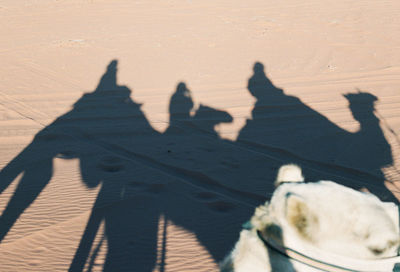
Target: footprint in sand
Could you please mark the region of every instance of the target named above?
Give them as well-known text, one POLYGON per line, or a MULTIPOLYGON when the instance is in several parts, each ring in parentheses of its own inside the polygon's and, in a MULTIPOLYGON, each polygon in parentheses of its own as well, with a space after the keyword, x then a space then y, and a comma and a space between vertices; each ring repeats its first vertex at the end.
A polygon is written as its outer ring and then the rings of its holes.
POLYGON ((216 194, 212 192, 205 191, 203 192, 199 192, 195 194, 195 198, 202 201, 208 201, 217 199, 217 195, 216 194))
POLYGON ((153 194, 158 194, 163 192, 167 190, 167 185, 163 183, 152 183, 150 184, 142 182, 133 181, 129 183, 129 187, 137 191, 142 191, 153 194))
POLYGON ((78 152, 77 152, 73 150, 66 150, 62 151, 58 154, 55 156, 58 158, 66 159, 70 159, 77 158, 78 156, 78 152))
POLYGON ((133 182, 130 182, 128 183, 129 187, 130 187, 137 190, 144 190, 146 188, 147 184, 143 182, 131 181, 133 182))
POLYGON ((229 212, 235 208, 235 205, 232 203, 225 201, 221 200, 218 200, 214 201, 207 203, 207 206, 211 209, 218 212, 229 212))
POLYGON ((150 184, 148 187, 146 191, 152 193, 156 194, 161 193, 165 191, 166 191, 167 187, 166 189, 166 184, 160 183, 156 183, 154 184, 150 184))
POLYGON ((116 172, 121 171, 124 167, 122 159, 118 158, 120 157, 110 156, 106 156, 101 159, 98 165, 98 167, 102 170, 106 172, 116 172))
POLYGON ((218 195, 212 192, 206 191, 202 191, 204 192, 199 192, 194 195, 194 196, 197 200, 205 202, 207 207, 214 211, 221 212, 228 212, 235 208, 234 204, 227 201, 222 200, 218 199, 219 197, 218 195))

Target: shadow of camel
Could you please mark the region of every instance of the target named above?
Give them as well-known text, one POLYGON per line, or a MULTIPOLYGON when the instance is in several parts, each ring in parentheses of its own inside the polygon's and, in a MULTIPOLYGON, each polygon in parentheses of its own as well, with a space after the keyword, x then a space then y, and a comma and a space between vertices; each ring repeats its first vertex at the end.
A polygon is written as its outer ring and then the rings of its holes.
POLYGON ((380 122, 375 113, 374 103, 379 99, 373 95, 365 92, 352 93, 344 95, 349 102, 349 107, 355 120, 359 122, 360 126, 359 130, 353 133, 341 128, 322 115, 303 103, 299 98, 285 94, 283 90, 275 87, 265 74, 263 64, 257 62, 254 66, 254 75, 249 79, 248 86, 249 92, 257 99, 252 114, 252 118, 248 120, 238 136, 238 142, 257 147, 262 151, 273 153, 284 161, 293 162, 306 166, 306 176, 315 179, 329 179, 357 189, 364 188, 377 195, 383 200, 397 203, 398 201, 384 185, 385 177, 381 169, 393 163, 391 148, 384 135, 380 126, 380 122), (311 170, 322 169, 322 173, 311 170))
POLYGON ((37 197, 48 183, 53 173, 52 158, 79 159, 82 182, 89 188, 100 187, 87 224, 70 266, 69 271, 92 271, 100 250, 107 242, 107 252, 102 271, 151 271, 156 268, 164 272, 166 268, 166 256, 169 225, 173 224, 193 233, 215 261, 220 261, 229 251, 237 239, 242 225, 252 214, 255 206, 264 202, 272 192, 276 171, 283 162, 294 162, 303 165, 312 178, 329 178, 348 185, 361 178, 363 183, 370 191, 379 195, 384 192, 382 167, 391 163, 391 150, 379 127, 379 121, 373 113, 373 103, 378 98, 366 93, 347 95, 354 118, 362 124, 358 133, 348 133, 294 97, 285 95, 283 90, 276 88, 266 76, 261 63, 255 63, 254 74, 249 80, 248 89, 257 100, 252 113, 252 118, 241 131, 237 141, 222 140, 215 129, 218 124, 232 122, 233 118, 227 112, 202 105, 195 110, 192 95, 186 84, 181 82, 171 97, 169 109, 170 115, 169 126, 163 134, 153 128, 142 111, 141 106, 132 99, 130 89, 117 83, 118 62, 114 60, 109 64, 96 89, 92 92, 84 94, 74 105, 72 110, 61 116, 37 134, 32 142, 0 171, 1 191, 5 189, 22 173, 18 186, 3 212, 0 221, 0 239, 4 238, 18 218, 37 197), (363 179, 376 182, 370 185, 363 179), (103 224, 104 234, 100 231, 103 224), (374 148, 373 143, 381 148, 374 148))

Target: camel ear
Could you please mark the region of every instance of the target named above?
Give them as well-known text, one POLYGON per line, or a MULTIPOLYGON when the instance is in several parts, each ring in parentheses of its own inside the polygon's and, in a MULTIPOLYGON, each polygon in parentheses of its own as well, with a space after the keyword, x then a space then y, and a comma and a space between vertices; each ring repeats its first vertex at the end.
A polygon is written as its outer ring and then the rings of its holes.
POLYGON ((303 238, 308 240, 312 240, 313 234, 318 226, 318 219, 316 215, 311 211, 308 205, 304 199, 296 195, 292 194, 288 196, 286 203, 286 219, 291 226, 296 229, 299 235, 303 238))
POLYGON ((304 178, 302 174, 302 171, 300 167, 294 164, 288 164, 280 167, 275 183, 275 187, 278 187, 281 183, 288 182, 294 183, 297 182, 303 182, 304 178))

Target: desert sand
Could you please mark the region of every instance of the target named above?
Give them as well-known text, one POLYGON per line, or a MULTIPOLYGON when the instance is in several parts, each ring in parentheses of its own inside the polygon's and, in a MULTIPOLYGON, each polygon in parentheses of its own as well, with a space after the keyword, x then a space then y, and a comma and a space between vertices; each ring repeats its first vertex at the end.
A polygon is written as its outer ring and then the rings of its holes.
POLYGON ((308 181, 327 179, 378 195, 382 200, 398 202, 400 192, 400 0, 333 1, 199 0, 138 1, 74 0, 1 0, 0 8, 0 271, 217 271, 218 262, 227 254, 237 240, 242 223, 248 220, 255 207, 270 197, 277 169, 283 164, 290 162, 300 164, 308 181))

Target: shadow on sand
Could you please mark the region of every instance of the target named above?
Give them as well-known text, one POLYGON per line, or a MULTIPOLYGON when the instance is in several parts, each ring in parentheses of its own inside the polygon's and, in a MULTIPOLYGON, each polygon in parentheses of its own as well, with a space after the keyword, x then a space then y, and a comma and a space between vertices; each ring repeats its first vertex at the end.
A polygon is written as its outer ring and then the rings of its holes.
POLYGON ((379 126, 379 120, 374 113, 374 103, 378 98, 368 93, 346 94, 354 117, 360 124, 360 130, 355 133, 345 131, 295 97, 286 95, 283 90, 275 87, 265 74, 262 63, 255 63, 253 76, 249 80, 248 89, 257 100, 252 113, 252 117, 241 130, 237 141, 222 140, 214 128, 219 124, 232 122, 233 118, 226 112, 202 105, 195 110, 191 92, 184 82, 179 83, 170 100, 170 117, 169 126, 163 134, 152 128, 141 109, 141 105, 132 100, 130 88, 117 84, 117 61, 113 60, 108 66, 97 87, 93 92, 84 94, 74 105, 72 110, 61 116, 38 133, 30 144, 0 171, 1 193, 22 173, 17 188, 0 217, 0 241, 5 237, 16 221, 38 196, 51 179, 53 172, 53 158, 79 159, 82 181, 88 188, 101 187, 69 270, 73 271, 92 270, 100 248, 107 241, 107 252, 103 271, 151 271, 158 266, 158 271, 165 271, 167 224, 171 222, 193 233, 216 261, 220 261, 229 251, 237 239, 242 225, 252 214, 255 206, 262 203, 273 190, 273 182, 278 166, 287 162, 297 163, 305 167, 306 175, 316 179, 331 179, 346 185, 364 187, 386 200, 396 201, 383 184, 384 178, 381 168, 392 163, 391 150, 379 126), (104 233, 100 233, 100 225, 104 223, 104 233), (102 234, 102 239, 94 239, 102 234))
POLYGON ((374 103, 379 99, 373 95, 365 92, 350 93, 343 96, 349 101, 349 107, 355 120, 359 122, 360 127, 357 132, 351 133, 341 128, 322 115, 306 105, 297 97, 286 95, 283 90, 275 87, 265 74, 263 64, 257 62, 254 66, 254 73, 248 83, 248 90, 257 99, 252 112, 252 117, 241 130, 237 141, 252 146, 258 147, 260 151, 273 153, 287 160, 303 165, 310 173, 305 177, 314 177, 314 179, 330 179, 356 189, 364 188, 377 195, 383 200, 398 202, 392 194, 384 185, 385 178, 381 169, 393 163, 391 148, 385 138, 380 126, 380 122, 375 113, 374 103), (314 170, 322 170, 324 176, 314 170))

